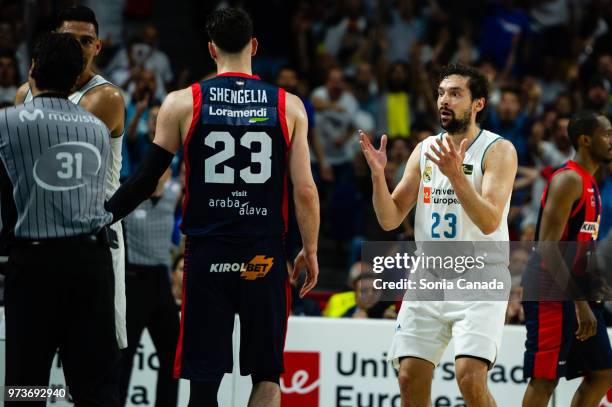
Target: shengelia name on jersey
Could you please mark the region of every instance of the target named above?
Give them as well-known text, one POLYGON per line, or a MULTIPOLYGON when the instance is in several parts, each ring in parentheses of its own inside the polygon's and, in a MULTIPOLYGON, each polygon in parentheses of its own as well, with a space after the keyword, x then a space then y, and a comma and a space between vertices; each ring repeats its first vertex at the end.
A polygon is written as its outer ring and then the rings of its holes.
POLYGON ((235 90, 227 88, 209 87, 208 92, 209 96, 208 101, 213 102, 217 102, 233 104, 239 104, 260 103, 264 104, 268 102, 267 93, 264 89, 241 89, 235 90))

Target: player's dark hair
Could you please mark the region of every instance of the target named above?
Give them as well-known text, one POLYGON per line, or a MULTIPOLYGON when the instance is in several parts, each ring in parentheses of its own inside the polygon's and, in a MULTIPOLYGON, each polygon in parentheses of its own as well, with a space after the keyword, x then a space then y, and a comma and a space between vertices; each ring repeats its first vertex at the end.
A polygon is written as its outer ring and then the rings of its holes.
POLYGON ((476 121, 480 122, 485 112, 489 96, 489 82, 485 75, 481 73, 478 69, 460 64, 449 64, 441 69, 438 85, 446 78, 452 75, 457 75, 468 78, 468 84, 467 84, 471 94, 472 100, 483 98, 485 99, 485 106, 476 116, 476 121))
POLYGON ((56 24, 56 28, 59 28, 64 22, 71 21, 77 21, 81 22, 90 23, 94 26, 97 37, 99 30, 98 23, 96 19, 95 14, 90 8, 83 6, 74 6, 76 7, 71 7, 61 10, 57 18, 56 24))
POLYGON ((594 132, 599 124, 598 118, 601 115, 591 110, 583 110, 573 115, 570 119, 567 130, 570 141, 576 150, 578 149, 578 140, 581 135, 587 135, 592 137, 594 132))
POLYGON ((236 53, 242 50, 253 37, 253 23, 251 17, 243 10, 239 8, 223 8, 215 11, 208 16, 205 27, 211 41, 222 50, 229 53, 236 53))
POLYGON ((78 77, 82 72, 84 60, 81 47, 77 40, 71 34, 45 33, 37 40, 32 53, 33 64, 31 76, 39 90, 50 90, 65 94, 69 93, 75 84, 78 77))

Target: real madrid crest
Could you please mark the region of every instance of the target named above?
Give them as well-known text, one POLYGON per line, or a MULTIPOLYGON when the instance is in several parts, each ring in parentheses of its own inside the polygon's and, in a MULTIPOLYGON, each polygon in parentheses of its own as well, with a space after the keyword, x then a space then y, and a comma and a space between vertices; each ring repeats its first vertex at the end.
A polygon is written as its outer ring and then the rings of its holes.
POLYGON ((427 183, 431 182, 432 167, 429 163, 427 160, 425 168, 423 172, 422 177, 424 182, 427 183))

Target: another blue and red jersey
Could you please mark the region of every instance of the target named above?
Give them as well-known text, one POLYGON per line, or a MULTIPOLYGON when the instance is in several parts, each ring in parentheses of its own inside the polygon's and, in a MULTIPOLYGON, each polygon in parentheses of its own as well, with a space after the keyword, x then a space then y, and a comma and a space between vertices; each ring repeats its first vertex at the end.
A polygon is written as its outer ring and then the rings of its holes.
POLYGON ((183 205, 182 231, 188 236, 223 236, 236 237, 281 236, 286 232, 288 203, 287 189, 288 153, 290 142, 285 114, 285 90, 260 81, 259 77, 240 73, 226 73, 192 85, 194 112, 190 130, 184 142, 184 151, 186 171, 186 195, 183 205))
POLYGON ((583 189, 581 198, 573 205, 571 213, 560 240, 563 241, 590 241, 597 240, 601 213, 601 199, 596 180, 591 174, 575 162, 570 160, 555 171, 552 175, 542 195, 540 208, 537 223, 535 240, 539 241, 539 234, 541 219, 544 208, 547 203, 548 189, 554 176, 561 172, 571 170, 575 171, 581 176, 582 180, 583 189))
POLYGON ((562 242, 576 242, 576 244, 561 247, 562 254, 566 262, 575 276, 584 276, 586 272, 587 253, 592 250, 597 239, 601 214, 601 199, 596 180, 591 174, 574 161, 570 160, 553 173, 542 195, 540 208, 537 223, 535 240, 539 241, 541 218, 546 204, 556 204, 548 201, 548 190, 553 177, 564 171, 574 171, 579 174, 582 179, 582 197, 574 203, 560 240, 562 242))

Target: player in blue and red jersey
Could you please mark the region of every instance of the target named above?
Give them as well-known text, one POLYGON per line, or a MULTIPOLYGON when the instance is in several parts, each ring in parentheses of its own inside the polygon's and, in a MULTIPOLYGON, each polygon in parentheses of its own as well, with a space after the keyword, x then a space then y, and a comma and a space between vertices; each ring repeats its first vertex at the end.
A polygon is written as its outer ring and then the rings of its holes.
POLYGON ((318 197, 311 171, 307 140, 308 122, 303 104, 298 97, 280 88, 263 82, 251 72, 251 58, 258 50, 250 17, 243 10, 230 8, 215 11, 208 18, 206 28, 211 40, 208 44, 209 51, 217 66, 217 76, 169 94, 160 109, 153 146, 137 173, 127 180, 105 206, 117 221, 148 196, 183 141, 186 171, 186 195, 184 200, 182 229, 186 237, 181 328, 176 357, 175 376, 190 379, 191 387, 189 406, 217 406, 217 393, 223 375, 232 371, 232 336, 235 314, 240 315, 240 370, 243 375, 251 374, 253 385, 249 407, 280 406, 279 376, 283 371, 283 351, 288 317, 291 304, 289 278, 295 279, 303 268, 307 269, 306 280, 300 292, 301 297, 316 285, 318 273, 316 252, 319 223, 318 197), (292 182, 296 216, 304 246, 295 259, 294 275, 288 276, 284 244, 288 215, 288 181, 292 182))
POLYGON ((592 112, 582 112, 572 117, 568 126, 568 134, 576 150, 576 156, 553 174, 542 196, 535 240, 540 242, 540 249, 531 257, 529 270, 545 269, 528 275, 529 284, 537 284, 541 301, 524 301, 527 335, 524 368, 525 377, 530 379, 523 401, 525 407, 546 407, 560 377, 573 378, 584 376, 583 381, 573 397, 572 407, 596 407, 612 383, 612 350, 604 322, 602 301, 595 301, 589 290, 590 279, 584 261, 587 250, 591 250, 597 235, 601 209, 601 200, 594 175, 600 164, 612 160, 612 130, 610 122, 605 116, 592 112), (555 287, 566 291, 573 301, 553 301, 555 287), (575 242, 566 250, 558 250, 558 244, 549 242, 575 242))

